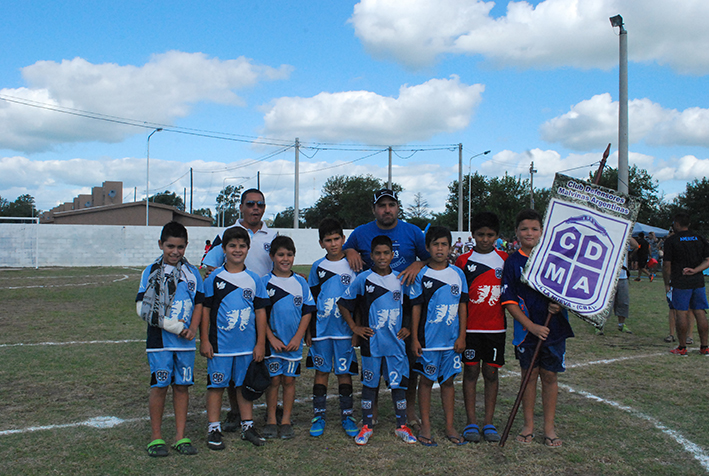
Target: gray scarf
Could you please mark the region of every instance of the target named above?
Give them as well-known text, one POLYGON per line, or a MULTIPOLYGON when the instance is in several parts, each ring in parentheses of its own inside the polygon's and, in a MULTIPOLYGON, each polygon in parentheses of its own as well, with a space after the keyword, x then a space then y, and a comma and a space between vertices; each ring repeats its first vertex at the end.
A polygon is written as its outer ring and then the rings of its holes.
POLYGON ((162 257, 160 257, 151 268, 146 289, 143 298, 140 315, 142 319, 152 326, 163 328, 163 323, 170 310, 175 294, 179 279, 182 273, 182 264, 188 264, 186 259, 182 258, 175 266, 172 272, 166 278, 162 257))

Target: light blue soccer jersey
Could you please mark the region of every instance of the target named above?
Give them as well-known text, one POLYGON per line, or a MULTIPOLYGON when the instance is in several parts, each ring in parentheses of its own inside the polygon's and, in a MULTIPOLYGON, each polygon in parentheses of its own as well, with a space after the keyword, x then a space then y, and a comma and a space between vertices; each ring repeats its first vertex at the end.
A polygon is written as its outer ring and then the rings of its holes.
POLYGON ((347 288, 355 279, 355 274, 350 267, 348 261, 344 258, 337 261, 330 261, 324 257, 313 263, 309 276, 308 283, 317 303, 317 317, 312 319, 310 325, 312 340, 317 341, 328 339, 344 340, 352 338, 351 329, 342 317, 337 304, 337 300, 344 295, 347 288))
POLYGON ((234 356, 251 354, 256 344, 256 327, 254 310, 264 308, 269 305, 268 295, 259 276, 247 269, 238 273, 231 273, 220 267, 213 271, 205 282, 205 297, 204 306, 210 309, 209 340, 216 356, 234 356))
POLYGON ((382 276, 369 270, 358 275, 338 302, 351 312, 359 305, 362 310, 363 316, 368 316, 368 322, 363 324, 374 330, 374 335, 368 339, 364 340, 361 345, 361 352, 363 356, 372 357, 380 357, 400 355, 405 355, 405 345, 403 340, 398 339, 397 334, 402 327, 402 307, 403 291, 401 283, 394 273, 382 276))
MULTIPOLYGON (((312 295, 305 279, 294 273, 288 278, 278 277, 270 273, 262 279, 271 303, 267 309, 269 325, 274 335, 280 340, 287 345, 296 333, 304 315, 314 313, 315 305, 312 295)), ((302 339, 300 346, 296 351, 277 353, 272 350, 272 355, 293 361, 302 359, 302 339)))
POLYGON ((426 266, 419 272, 414 283, 408 290, 412 305, 421 305, 421 314, 418 334, 420 342, 424 350, 448 350, 453 348, 460 331, 458 310, 461 303, 467 303, 468 295, 465 291, 466 285, 466 279, 464 273, 458 267, 448 265, 444 270, 435 270, 426 266))
MULTIPOLYGON (((170 310, 170 318, 184 321, 186 327, 190 327, 194 306, 203 302, 204 298, 204 288, 202 279, 198 269, 186 263, 181 268, 179 279, 170 310)), ((185 339, 176 334, 164 330, 158 327, 148 325, 146 342, 147 352, 153 352, 165 350, 176 351, 186 350, 195 351, 195 341, 185 339)), ((158 260, 144 270, 142 274, 138 292, 136 302, 142 301, 148 284, 148 279, 151 273, 159 265, 158 260)), ((164 264, 164 272, 166 279, 175 270, 174 266, 164 264)))

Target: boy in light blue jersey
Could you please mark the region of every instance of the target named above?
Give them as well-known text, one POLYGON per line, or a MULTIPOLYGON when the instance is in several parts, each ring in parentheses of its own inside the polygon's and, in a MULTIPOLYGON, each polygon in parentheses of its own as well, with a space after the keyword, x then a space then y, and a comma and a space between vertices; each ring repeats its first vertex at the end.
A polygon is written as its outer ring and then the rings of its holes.
POLYGON ((309 331, 306 335, 306 340, 310 348, 306 362, 307 367, 315 369, 313 392, 313 403, 314 417, 311 423, 310 435, 316 437, 323 435, 325 426, 327 387, 330 372, 334 370, 338 383, 341 423, 346 434, 351 437, 356 436, 359 430, 353 416, 353 397, 352 376, 358 373, 357 359, 353 346, 353 334, 347 322, 343 319, 336 302, 344 293, 355 277, 343 250, 345 236, 339 221, 327 217, 319 224, 319 242, 321 247, 326 250, 326 256, 313 263, 310 272, 308 283, 317 303, 317 319, 312 319, 309 331))
POLYGON ((248 253, 250 241, 248 233, 243 228, 233 227, 224 231, 222 246, 226 257, 226 263, 212 272, 205 282, 205 299, 200 332, 201 339, 200 353, 208 359, 207 405, 208 429, 208 447, 217 451, 225 448, 222 438, 220 416, 223 391, 232 381, 237 390, 237 397, 241 418, 241 438, 261 447, 265 441, 256 431, 253 425, 253 403, 245 398, 239 390, 252 360, 259 361, 264 360, 267 321, 265 309, 269 302, 268 295, 259 276, 245 268, 244 261, 248 253))
POLYGON ((363 339, 360 346, 362 355, 362 401, 363 425, 354 442, 359 445, 366 445, 373 432, 370 427, 373 419, 372 408, 377 395, 377 386, 382 375, 391 389, 397 423, 395 434, 406 443, 416 443, 416 439, 406 424, 407 416, 406 391, 409 379, 409 365, 405 350, 404 339, 410 335, 409 329, 403 325, 403 287, 396 275, 392 271, 390 265, 393 255, 393 246, 390 237, 379 235, 372 240, 371 248, 372 268, 357 276, 338 303, 339 309, 353 333, 363 339), (351 315, 359 304, 362 309, 362 319, 367 319, 366 325, 357 325, 351 315))
POLYGON ((152 457, 163 457, 168 455, 168 448, 161 435, 162 418, 168 387, 173 384, 173 403, 175 415, 176 441, 172 446, 179 454, 190 455, 198 454, 189 438, 184 437, 189 401, 188 387, 192 385, 195 355, 195 336, 200 324, 204 294, 203 282, 198 270, 184 259, 187 242, 187 231, 184 226, 176 222, 170 222, 163 227, 158 244, 163 254, 158 260, 143 271, 136 300, 138 314, 148 322, 146 345, 151 374, 151 386, 149 403, 152 437, 146 451, 152 457))
POLYGON ((266 390, 267 412, 267 422, 263 432, 264 438, 276 438, 279 432, 276 415, 279 387, 283 387, 283 412, 280 428, 281 439, 291 439, 294 435, 291 420, 291 416, 295 398, 295 378, 300 375, 300 362, 302 358, 303 339, 315 308, 315 303, 305 279, 292 271, 295 254, 295 246, 293 240, 286 236, 278 236, 272 241, 269 253, 274 264, 272 272, 262 279, 270 300, 270 305, 267 309, 268 323, 267 334, 270 350, 266 360, 271 378, 271 386, 266 390))
POLYGON ((418 390, 419 406, 422 424, 417 440, 425 446, 438 446, 432 437, 430 419, 431 393, 434 381, 438 381, 441 388, 441 397, 446 423, 446 438, 456 445, 463 445, 468 442, 455 430, 454 420, 455 390, 453 384, 454 377, 462 371, 461 353, 465 348, 468 297, 465 274, 457 267, 448 264, 452 238, 450 232, 446 227, 435 226, 430 228, 425 237, 426 248, 432 256, 429 262, 419 273, 409 292, 412 305, 412 350, 418 357, 413 369, 422 376, 418 390))

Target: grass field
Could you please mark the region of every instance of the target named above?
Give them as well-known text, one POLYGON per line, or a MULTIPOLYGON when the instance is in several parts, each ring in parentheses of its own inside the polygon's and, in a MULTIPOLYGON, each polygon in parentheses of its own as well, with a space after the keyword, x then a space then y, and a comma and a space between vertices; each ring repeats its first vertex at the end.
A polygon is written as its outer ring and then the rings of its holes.
MULTIPOLYGON (((148 458, 145 448, 150 436, 147 405, 149 389, 149 371, 145 355, 145 324, 135 315, 134 299, 141 270, 125 268, 68 268, 0 271, 0 445, 1 474, 234 474, 241 471, 259 475, 404 474, 498 474, 625 475, 706 474, 709 470, 709 398, 709 358, 698 355, 696 344, 686 359, 668 354, 671 345, 661 341, 667 334, 667 309, 661 280, 631 283, 631 335, 617 333, 612 319, 604 336, 596 336, 592 327, 572 317, 576 338, 568 340, 567 371, 561 375, 557 419, 558 434, 564 439, 564 447, 553 450, 542 445, 540 402, 537 406, 537 439, 525 446, 513 440, 522 420, 519 414, 506 447, 482 443, 455 448, 445 440, 438 391, 434 391, 433 422, 438 448, 404 444, 393 437, 394 418, 389 395, 380 398, 380 421, 368 446, 358 448, 339 428, 334 417, 322 438, 310 438, 312 371, 304 370, 298 384, 295 414, 296 439, 269 441, 264 448, 255 448, 226 433, 227 450, 213 453, 206 448, 205 382, 206 360, 198 354, 187 431, 201 453, 187 458, 174 453, 163 459, 148 458)), ((518 367, 508 337, 507 364, 503 369, 495 422, 502 433, 519 385, 518 367)), ((465 426, 461 388, 456 386, 458 428, 465 426)), ((162 429, 168 442, 174 434, 174 418, 166 416, 162 429)), ((328 401, 329 416, 337 415, 337 399, 328 401)), ((257 426, 262 425, 265 408, 257 407, 257 426)), ((335 380, 331 378, 331 393, 335 393, 335 380)), ((171 395, 165 413, 171 413, 171 395)))

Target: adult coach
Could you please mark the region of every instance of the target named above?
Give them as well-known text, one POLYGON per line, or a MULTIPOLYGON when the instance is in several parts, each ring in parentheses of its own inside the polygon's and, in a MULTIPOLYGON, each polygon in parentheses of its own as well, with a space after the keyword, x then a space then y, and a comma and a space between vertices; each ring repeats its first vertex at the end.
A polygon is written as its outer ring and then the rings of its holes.
MULTIPOLYGON (((372 264, 370 253, 372 239, 377 236, 382 235, 388 236, 393 242, 393 258, 390 266, 404 284, 413 284, 418 273, 426 263, 430 256, 426 249, 424 235, 421 229, 414 225, 398 219, 400 208, 397 193, 390 189, 382 189, 374 193, 373 204, 373 212, 375 219, 371 222, 358 226, 350 235, 343 248, 351 268, 356 272, 370 268, 372 264)), ((415 406, 417 374, 410 370, 409 385, 407 391, 407 414, 410 423, 416 420, 415 406)), ((409 358, 410 368, 413 364, 412 357, 409 338, 407 342, 407 354, 409 358)), ((410 315, 410 307, 404 307, 405 313, 410 315)), ((408 296, 405 296, 404 306, 408 306, 408 296)))
POLYGON ((674 234, 665 240, 664 251, 663 276, 666 292, 671 294, 671 302, 676 314, 676 327, 679 344, 677 348, 670 351, 675 355, 687 356, 686 341, 689 324, 689 309, 695 315, 700 341, 700 354, 709 355, 707 344, 709 328, 705 311, 709 305, 707 301, 704 280, 702 271, 709 267, 709 244, 701 235, 689 230, 690 219, 688 214, 681 212, 675 215, 673 224, 674 234))
MULTIPOLYGON (((264 194, 259 190, 251 188, 242 193, 240 203, 240 213, 242 218, 229 228, 236 227, 244 228, 249 233, 250 241, 250 247, 245 263, 246 268, 263 277, 272 270, 273 263, 269 255, 270 245, 273 239, 277 236, 277 232, 270 230, 262 220, 266 206, 264 194)), ((213 241, 212 246, 203 259, 203 263, 207 268, 207 276, 215 269, 224 264, 225 257, 222 245, 223 231, 213 241)), ((231 408, 221 429, 226 432, 237 432, 240 428, 240 416, 238 410, 236 391, 234 387, 230 385, 227 390, 231 408)))

